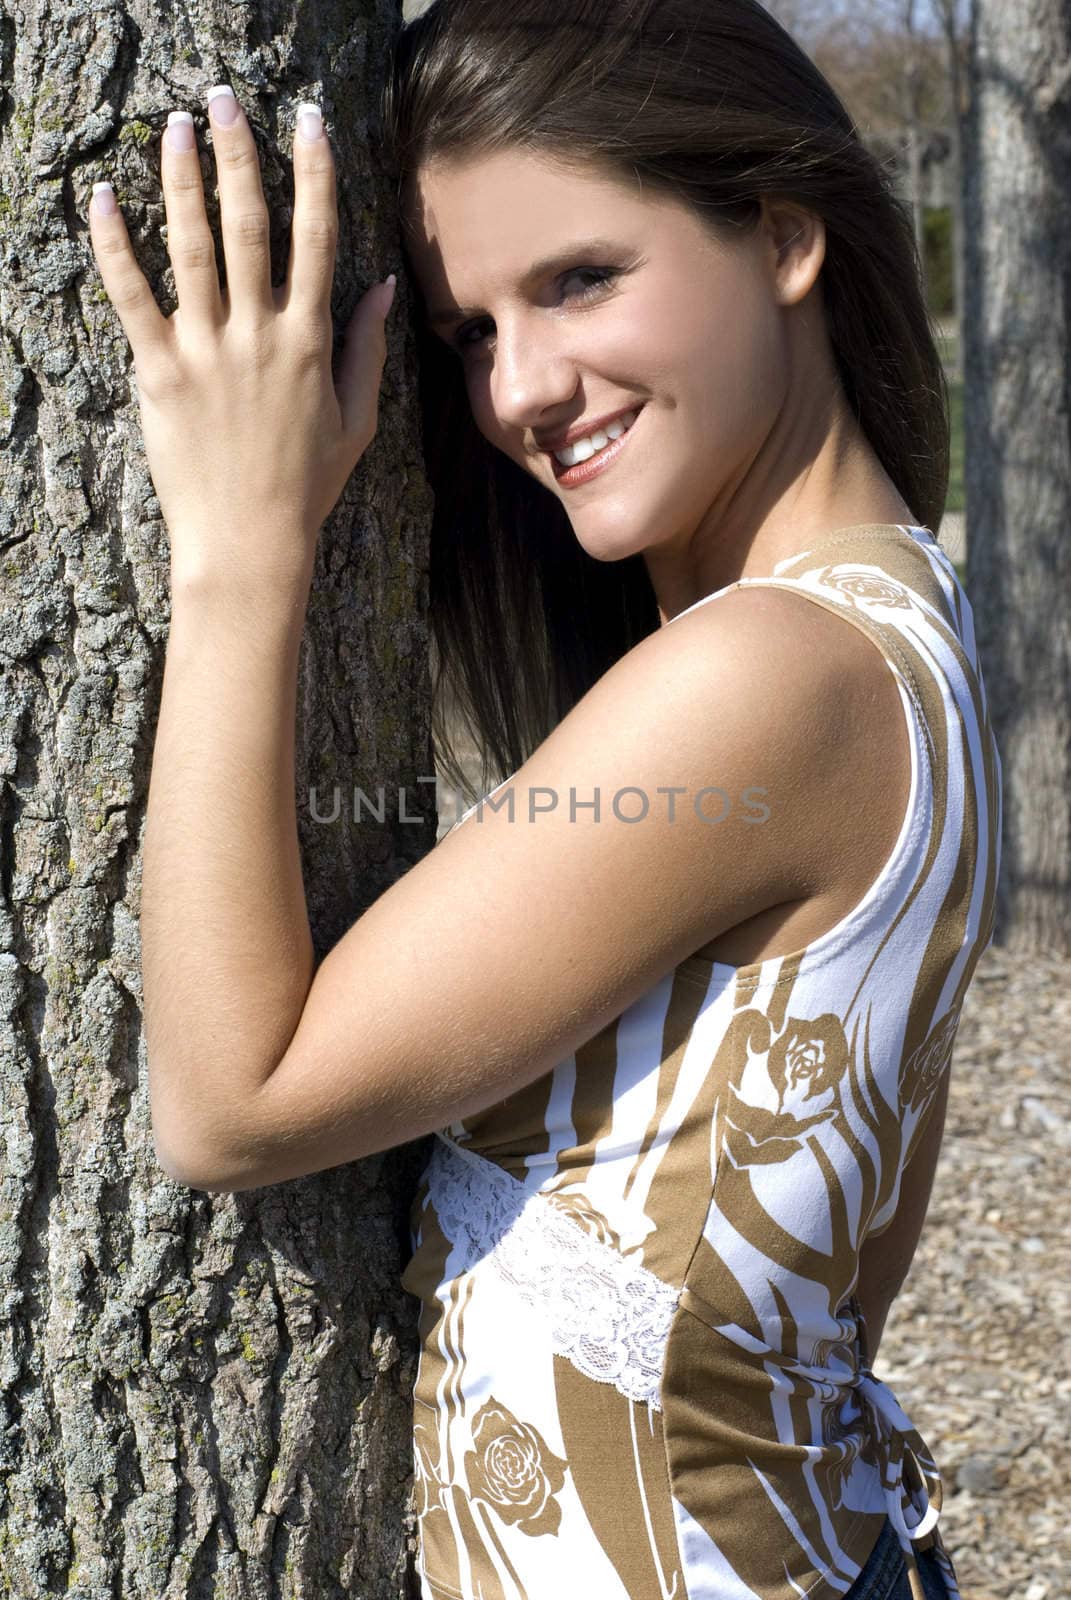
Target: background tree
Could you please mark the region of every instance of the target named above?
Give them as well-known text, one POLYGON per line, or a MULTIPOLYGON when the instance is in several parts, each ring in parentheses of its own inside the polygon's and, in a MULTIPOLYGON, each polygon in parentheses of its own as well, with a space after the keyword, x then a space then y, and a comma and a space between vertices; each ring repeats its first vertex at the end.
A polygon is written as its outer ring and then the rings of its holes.
MULTIPOLYGON (((142 452, 129 347, 93 263, 85 219, 93 180, 112 179, 141 263, 166 314, 175 308, 160 185, 160 139, 169 108, 193 109, 220 271, 225 269, 203 95, 213 83, 231 81, 255 131, 273 230, 273 283, 285 281, 293 191, 290 154, 297 101, 321 101, 337 158, 341 231, 333 310, 342 329, 362 289, 401 265, 393 190, 370 118, 397 12, 368 0, 311 9, 286 0, 254 29, 247 9, 205 3, 175 11, 28 2, 0 20, 0 1070, 0 1270, 4 1287, 0 1326, 0 1582, 7 1596, 144 1597, 348 1596, 392 1600, 411 1589, 408 1485, 416 1304, 399 1290, 408 1201, 424 1145, 254 1193, 208 1196, 170 1181, 154 1160, 141 1029, 138 933, 140 846, 168 623, 168 542, 142 452)), ((428 665, 425 617, 428 514, 404 276, 389 327, 379 432, 322 534, 302 653, 296 783, 309 909, 318 957, 434 840, 428 665), (382 786, 389 797, 384 821, 351 822, 353 789, 382 786), (403 785, 422 826, 398 820, 397 789, 403 785)))
MULTIPOLYGON (((925 266, 933 274, 932 250, 927 248, 926 209, 928 166, 948 160, 951 219, 949 249, 952 265, 955 307, 962 307, 961 122, 966 109, 965 36, 967 0, 853 0, 768 0, 767 7, 797 38, 842 97, 868 145, 890 166, 913 213, 916 239, 925 266)), ((951 348, 952 375, 959 377, 959 339, 951 348)), ((940 280, 931 286, 940 300, 940 280)))
POLYGON ((968 581, 1005 780, 1004 855, 995 938, 1013 949, 1071 953, 1071 447, 1068 376, 1071 311, 1071 0, 976 0, 969 41, 970 101, 966 158, 966 342, 968 581))
POLYGON ((964 237, 964 144, 970 80, 967 68, 967 27, 971 0, 932 0, 939 25, 944 48, 947 79, 947 126, 951 143, 952 251, 954 279, 955 350, 952 364, 952 376, 962 378, 964 361, 965 254, 964 237))

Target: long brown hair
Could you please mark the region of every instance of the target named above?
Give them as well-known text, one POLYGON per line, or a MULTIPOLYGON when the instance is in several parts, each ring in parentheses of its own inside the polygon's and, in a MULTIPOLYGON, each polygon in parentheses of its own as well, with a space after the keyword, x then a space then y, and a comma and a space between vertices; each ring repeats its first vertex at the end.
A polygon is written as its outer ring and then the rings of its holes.
MULTIPOLYGON (((788 33, 756 0, 436 0, 396 38, 381 105, 385 159, 396 172, 401 213, 417 170, 436 157, 472 157, 514 147, 598 169, 683 201, 714 231, 754 226, 764 194, 796 202, 825 221, 826 252, 820 278, 832 349, 845 397, 891 481, 924 526, 937 529, 950 475, 948 392, 927 306, 910 212, 830 84, 788 33)), ((447 725, 467 727, 483 754, 483 784, 515 771, 604 671, 659 624, 655 596, 641 554, 615 562, 598 562, 579 545, 561 501, 483 437, 472 420, 461 362, 420 322, 417 331, 425 457, 434 497, 430 584, 435 663, 434 733, 441 767, 470 796, 447 725)))

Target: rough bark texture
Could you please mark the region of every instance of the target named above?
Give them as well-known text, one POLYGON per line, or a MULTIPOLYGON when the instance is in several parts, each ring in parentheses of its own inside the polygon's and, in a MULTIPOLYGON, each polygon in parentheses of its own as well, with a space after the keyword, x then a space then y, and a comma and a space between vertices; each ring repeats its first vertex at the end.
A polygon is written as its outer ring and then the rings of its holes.
POLYGON ((955 354, 949 375, 957 381, 962 381, 964 368, 964 310, 965 288, 963 197, 964 183, 964 129, 966 80, 962 67, 962 49, 963 31, 960 15, 960 0, 939 0, 938 15, 944 38, 949 84, 949 104, 948 129, 951 143, 950 162, 952 173, 952 242, 954 281, 955 354))
MULTIPOLYGON (((205 141, 204 91, 230 81, 256 130, 273 229, 273 282, 284 281, 293 191, 289 157, 297 101, 321 100, 336 153, 342 233, 333 301, 342 328, 362 290, 401 265, 392 180, 381 168, 369 115, 400 10, 388 0, 240 8, 206 0, 173 11, 136 4, 32 0, 0 21, 0 539, 0 1267, 0 1588, 16 1598, 339 1597, 386 1600, 412 1593, 409 1458, 416 1305, 396 1283, 407 1251, 406 1212, 424 1144, 253 1194, 208 1196, 170 1181, 153 1159, 140 1009, 138 930, 141 837, 169 614, 167 540, 142 449, 128 343, 96 273, 85 218, 93 180, 113 180, 141 263, 166 314, 175 308, 159 181, 160 138, 169 108, 193 109, 221 273, 214 163, 205 141)), ((318 956, 435 841, 433 773, 425 613, 430 499, 421 465, 414 355, 404 278, 390 319, 379 433, 322 534, 302 656, 296 783, 309 908, 318 956), (352 822, 352 790, 387 788, 386 821, 352 822), (330 816, 332 785, 342 790, 339 820, 318 825, 311 810, 330 816)))
POLYGON ((1071 0, 977 0, 971 33, 966 207, 966 382, 968 581, 1005 780, 1003 868, 995 937, 1013 949, 1071 951, 1071 350, 1071 0))

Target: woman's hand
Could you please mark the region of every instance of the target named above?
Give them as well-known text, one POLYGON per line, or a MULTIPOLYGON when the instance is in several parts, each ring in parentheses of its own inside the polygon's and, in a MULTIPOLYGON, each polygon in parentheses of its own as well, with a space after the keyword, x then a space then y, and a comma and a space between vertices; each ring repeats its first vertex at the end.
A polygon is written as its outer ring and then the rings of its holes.
POLYGON ((348 326, 337 382, 332 373, 331 293, 338 229, 334 161, 325 132, 308 142, 299 128, 294 143, 295 203, 287 282, 273 291, 270 279, 269 222, 252 130, 230 90, 210 94, 228 288, 221 291, 191 119, 173 120, 162 142, 162 183, 179 307, 164 318, 134 255, 121 214, 102 211, 109 190, 95 194, 90 210, 91 239, 100 274, 132 347, 148 464, 171 539, 171 583, 205 585, 239 596, 281 591, 307 599, 318 532, 377 429, 379 392, 386 354, 385 321, 394 286, 377 284, 361 297, 348 326), (188 150, 171 146, 176 127, 187 129, 188 150))

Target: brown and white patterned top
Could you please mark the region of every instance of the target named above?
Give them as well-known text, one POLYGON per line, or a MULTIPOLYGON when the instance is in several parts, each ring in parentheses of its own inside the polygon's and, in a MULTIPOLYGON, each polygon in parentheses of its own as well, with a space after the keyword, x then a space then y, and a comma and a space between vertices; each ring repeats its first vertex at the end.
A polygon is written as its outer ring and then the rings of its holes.
POLYGON ((992 938, 1001 823, 1001 774, 976 655, 971 609, 949 559, 926 529, 883 525, 844 529, 755 582, 789 588, 866 632, 894 672, 911 741, 911 794, 897 844, 862 900, 834 927, 795 953, 737 967, 691 956, 551 1073, 475 1117, 442 1130, 413 1205, 413 1256, 401 1281, 423 1304, 413 1433, 424 1600, 800 1600, 830 1600, 847 1593, 889 1516, 897 1531, 916 1600, 924 1600, 915 1550, 934 1549, 951 1600, 960 1592, 937 1529, 942 1483, 930 1453, 892 1392, 871 1370, 856 1289, 860 1246, 895 1218, 903 1174, 950 1061, 961 1006, 978 958, 992 938))

